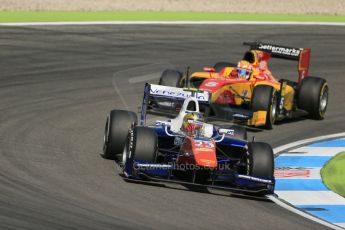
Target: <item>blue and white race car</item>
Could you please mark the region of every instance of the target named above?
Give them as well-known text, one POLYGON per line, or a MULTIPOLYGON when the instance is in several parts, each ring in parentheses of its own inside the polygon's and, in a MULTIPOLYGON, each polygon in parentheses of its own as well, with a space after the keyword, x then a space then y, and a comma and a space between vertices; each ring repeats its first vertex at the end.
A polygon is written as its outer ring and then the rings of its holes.
POLYGON ((251 194, 272 194, 275 186, 273 152, 269 144, 261 142, 247 141, 245 128, 239 126, 219 127, 205 122, 199 110, 199 103, 207 104, 209 99, 208 92, 196 92, 186 91, 180 88, 170 87, 150 84, 146 84, 144 94, 139 124, 135 112, 123 110, 112 110, 107 117, 105 128, 103 152, 105 157, 114 159, 123 169, 123 173, 126 179, 132 181, 144 181, 155 183, 176 183, 188 186, 200 186, 209 188, 220 189, 251 194), (149 102, 157 100, 164 101, 169 104, 169 100, 183 100, 183 105, 175 118, 163 121, 158 120, 152 125, 146 125, 146 110, 149 102))

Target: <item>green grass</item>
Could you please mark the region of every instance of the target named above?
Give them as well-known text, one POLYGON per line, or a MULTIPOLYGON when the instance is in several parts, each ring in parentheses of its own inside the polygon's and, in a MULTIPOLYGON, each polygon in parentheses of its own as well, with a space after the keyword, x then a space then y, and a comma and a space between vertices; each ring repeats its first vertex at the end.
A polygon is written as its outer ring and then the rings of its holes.
POLYGON ((143 11, 137 12, 133 11, 95 12, 56 12, 58 11, 46 12, 36 11, 30 12, 14 12, 2 11, 0 14, 0 22, 36 22, 77 21, 158 21, 156 20, 165 21, 233 21, 290 21, 307 22, 311 21, 316 22, 345 22, 345 16, 333 16, 311 15, 292 15, 270 14, 235 13, 211 13, 189 12, 157 12, 143 11))
POLYGON ((321 175, 324 183, 325 183, 328 188, 342 196, 345 197, 345 152, 341 152, 334 157, 329 161, 327 163, 322 169, 321 171, 321 175))

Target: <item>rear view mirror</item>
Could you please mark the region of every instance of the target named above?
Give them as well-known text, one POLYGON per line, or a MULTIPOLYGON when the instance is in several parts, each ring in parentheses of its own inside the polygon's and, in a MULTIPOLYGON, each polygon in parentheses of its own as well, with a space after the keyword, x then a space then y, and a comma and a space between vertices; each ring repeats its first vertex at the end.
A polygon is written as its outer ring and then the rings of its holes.
POLYGON ((209 67, 205 67, 202 69, 206 72, 216 72, 215 69, 216 68, 209 67))
POLYGON ((225 134, 234 136, 234 134, 235 130, 233 129, 227 129, 221 128, 218 130, 219 134, 225 134))

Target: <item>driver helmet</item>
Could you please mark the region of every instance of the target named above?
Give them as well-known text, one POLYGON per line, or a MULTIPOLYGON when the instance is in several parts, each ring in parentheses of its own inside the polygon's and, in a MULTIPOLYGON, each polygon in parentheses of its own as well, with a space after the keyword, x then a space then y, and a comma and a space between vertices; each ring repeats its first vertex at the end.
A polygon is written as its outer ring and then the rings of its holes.
POLYGON ((191 112, 193 113, 188 113, 184 116, 183 120, 182 129, 186 134, 194 136, 199 135, 200 135, 200 131, 202 130, 203 125, 203 121, 201 117, 200 113, 196 112, 191 112))
POLYGON ((243 60, 239 62, 237 68, 237 74, 238 78, 242 79, 249 80, 251 75, 253 71, 253 66, 247 61, 243 60))

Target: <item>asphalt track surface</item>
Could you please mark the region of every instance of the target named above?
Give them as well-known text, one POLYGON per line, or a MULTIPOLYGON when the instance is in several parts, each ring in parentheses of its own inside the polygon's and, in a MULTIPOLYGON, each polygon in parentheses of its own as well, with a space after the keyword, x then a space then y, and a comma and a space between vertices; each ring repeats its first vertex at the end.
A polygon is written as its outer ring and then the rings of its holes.
MULTIPOLYGON (((325 227, 283 209, 272 202, 221 193, 217 195, 191 191, 181 188, 168 188, 123 182, 113 161, 106 160, 101 157, 104 124, 107 113, 112 109, 128 107, 136 109, 138 105, 132 97, 140 98, 142 90, 133 94, 133 84, 114 86, 114 82, 124 77, 118 71, 151 65, 155 63, 166 62, 184 69, 189 63, 194 70, 219 61, 229 60, 236 62, 247 48, 241 46, 242 41, 252 41, 257 40, 299 47, 312 47, 312 56, 310 74, 327 78, 331 91, 326 120, 321 121, 303 120, 283 123, 275 126, 274 130, 254 133, 256 140, 269 142, 273 147, 306 138, 344 131, 345 117, 344 89, 345 27, 305 26, 238 26, 234 25, 202 26, 133 26, 0 27, 0 221, 0 229, 236 229, 325 229, 325 227), (124 94, 124 102, 118 94, 119 88, 124 94)), ((296 66, 294 62, 273 60, 271 64, 273 73, 291 79, 296 79, 296 66)))

